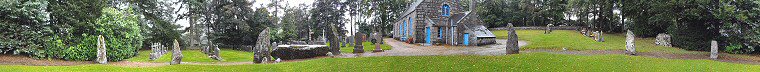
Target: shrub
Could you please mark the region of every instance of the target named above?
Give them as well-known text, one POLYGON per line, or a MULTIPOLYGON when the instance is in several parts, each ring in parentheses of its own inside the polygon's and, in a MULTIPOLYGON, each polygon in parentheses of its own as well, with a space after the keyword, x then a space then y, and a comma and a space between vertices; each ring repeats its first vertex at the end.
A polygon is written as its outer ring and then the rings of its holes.
POLYGON ((711 44, 710 43, 718 34, 717 30, 715 29, 708 29, 709 26, 705 25, 693 24, 677 24, 670 26, 668 29, 668 33, 671 33, 671 36, 672 44, 677 47, 688 50, 700 50, 702 51, 709 50, 711 44))
POLYGON ((728 53, 737 54, 745 54, 750 53, 754 51, 754 47, 752 46, 745 45, 741 43, 730 43, 730 45, 726 46, 724 51, 728 53))

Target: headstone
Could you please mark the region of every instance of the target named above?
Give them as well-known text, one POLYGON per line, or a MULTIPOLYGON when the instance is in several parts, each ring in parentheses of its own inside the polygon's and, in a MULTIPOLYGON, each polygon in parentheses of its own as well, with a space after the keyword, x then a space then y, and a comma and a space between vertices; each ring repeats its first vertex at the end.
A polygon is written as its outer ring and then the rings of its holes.
POLYGON ((545 29, 545 34, 551 34, 552 31, 551 26, 552 28, 553 24, 548 24, 545 29))
POLYGON ((106 53, 107 55, 106 51, 107 53, 106 49, 107 51, 106 47, 106 43, 103 36, 101 35, 98 36, 97 51, 97 57, 96 62, 102 64, 107 64, 107 56, 106 53))
POLYGON ((604 33, 601 31, 599 32, 598 32, 597 36, 597 40, 595 41, 600 42, 604 42, 604 36, 603 38, 604 33))
POLYGON ((375 47, 373 51, 374 52, 382 52, 383 51, 381 47, 382 43, 383 43, 382 40, 382 36, 380 34, 376 33, 374 33, 373 35, 373 39, 374 38, 376 42, 375 43, 375 47))
POLYGON ((151 62, 152 60, 156 60, 161 57, 161 56, 165 54, 165 51, 164 46, 159 43, 153 43, 151 46, 152 53, 151 51, 150 56, 149 60, 150 58, 151 62))
POLYGON ((506 45, 507 45, 506 48, 506 54, 518 54, 519 52, 518 39, 518 35, 516 33, 514 28, 512 24, 510 24, 512 23, 508 24, 509 29, 508 27, 509 32, 508 33, 508 37, 506 45))
POLYGON ((364 34, 362 33, 355 33, 354 38, 355 41, 357 41, 353 43, 355 43, 354 46, 354 50, 353 48, 354 52, 352 53, 364 53, 364 47, 362 43, 363 43, 362 38, 364 34))
POLYGON ((180 64, 182 61, 183 56, 181 51, 181 47, 180 49, 179 44, 177 40, 175 38, 173 45, 173 49, 172 60, 170 64, 173 65, 180 64))
POLYGON ((624 53, 631 55, 636 55, 635 46, 635 41, 634 43, 635 37, 632 31, 628 30, 627 29, 626 38, 626 52, 624 53))
POLYGON ((254 54, 254 63, 266 63, 270 60, 271 60, 270 50, 271 46, 269 32, 269 28, 265 28, 258 36, 258 40, 254 49, 253 48, 254 54))
POLYGON ((711 46, 710 57, 708 58, 713 59, 717 59, 718 57, 718 53, 719 55, 718 50, 718 45, 717 41, 713 40, 711 42, 711 46))
POLYGON ((347 42, 343 40, 346 39, 342 37, 339 39, 343 39, 339 41, 341 41, 341 47, 346 47, 347 42))
POLYGON ((671 36, 668 34, 660 33, 662 34, 658 34, 656 38, 655 43, 656 45, 665 46, 671 47, 672 46, 671 43, 671 36))
POLYGON ((220 50, 217 45, 210 45, 208 48, 208 54, 207 54, 209 58, 220 61, 224 59, 219 55, 220 51, 220 50))

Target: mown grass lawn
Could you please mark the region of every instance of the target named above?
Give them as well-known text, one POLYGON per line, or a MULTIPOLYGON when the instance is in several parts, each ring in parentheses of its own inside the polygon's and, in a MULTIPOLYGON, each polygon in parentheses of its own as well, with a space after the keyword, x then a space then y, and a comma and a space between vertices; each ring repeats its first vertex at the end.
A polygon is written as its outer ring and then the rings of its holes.
POLYGON ((27 71, 105 71, 112 72, 117 71, 121 72, 160 71, 193 72, 197 71, 228 72, 251 71, 284 71, 289 72, 294 71, 298 72, 305 71, 319 72, 330 71, 335 71, 352 72, 361 71, 396 72, 400 71, 404 72, 409 71, 434 71, 479 72, 485 71, 490 72, 500 72, 515 71, 519 72, 526 71, 557 71, 562 72, 566 71, 577 72, 585 72, 589 71, 596 72, 671 72, 675 71, 700 72, 707 71, 711 72, 718 71, 734 71, 745 72, 760 71, 760 65, 752 65, 728 63, 709 60, 689 60, 665 59, 644 57, 623 55, 592 55, 588 56, 542 53, 524 53, 520 54, 501 56, 402 56, 380 57, 342 58, 326 58, 296 62, 269 64, 235 65, 224 66, 212 65, 177 65, 154 67, 124 67, 108 65, 101 65, 97 64, 76 66, 36 66, 0 65, 0 70, 8 72, 27 71))
MULTIPOLYGON (((213 60, 199 50, 184 50, 182 51, 183 57, 182 61, 185 62, 252 62, 253 60, 253 52, 249 52, 233 50, 225 49, 221 49, 220 54, 224 60, 222 61, 213 60)), ((139 55, 132 58, 126 60, 126 61, 139 62, 170 62, 171 60, 172 53, 170 50, 169 52, 158 59, 154 61, 149 60, 150 54, 149 56, 150 50, 144 50, 139 52, 139 55)))
MULTIPOLYGON (((576 31, 570 30, 556 30, 550 34, 543 34, 543 30, 517 30, 518 35, 520 40, 528 41, 528 45, 521 48, 525 49, 559 49, 566 48, 570 50, 625 50, 625 34, 605 34, 605 38, 606 42, 595 42, 592 38, 583 36, 583 35, 576 31)), ((690 54, 701 53, 696 51, 689 51, 673 47, 659 46, 654 44, 655 38, 636 38, 635 43, 638 52, 661 52, 683 54, 690 54)), ((497 39, 506 39, 508 35, 506 30, 497 30, 493 33, 497 36, 497 39)))
MULTIPOLYGON (((376 46, 370 42, 364 42, 361 44, 365 47, 363 47, 365 52, 370 52, 374 51, 374 50, 376 46)), ((345 47, 341 47, 340 50, 342 53, 352 53, 354 50, 353 51, 354 47, 355 46, 347 46, 345 47)), ((389 50, 393 48, 389 45, 385 44, 381 44, 381 49, 384 50, 389 50)))

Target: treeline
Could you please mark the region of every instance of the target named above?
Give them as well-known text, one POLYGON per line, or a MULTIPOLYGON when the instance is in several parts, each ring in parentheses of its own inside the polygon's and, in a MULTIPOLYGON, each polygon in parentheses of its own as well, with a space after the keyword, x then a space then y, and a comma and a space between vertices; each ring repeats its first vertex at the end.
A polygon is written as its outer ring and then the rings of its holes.
POLYGON ((478 2, 477 12, 483 20, 486 26, 490 28, 497 27, 503 27, 510 23, 516 26, 545 26, 549 24, 557 26, 561 25, 570 26, 578 26, 590 28, 596 30, 610 32, 623 32, 623 25, 620 17, 621 13, 614 11, 619 11, 621 5, 620 0, 483 0, 482 2, 478 2))
POLYGON ((672 44, 677 47, 683 48, 689 50, 708 50, 710 45, 708 41, 716 40, 721 42, 721 50, 731 53, 748 53, 757 52, 755 48, 760 47, 760 29, 758 29, 760 17, 760 1, 756 0, 486 0, 478 3, 477 12, 484 21, 488 27, 502 27, 509 23, 519 26, 545 26, 548 24, 574 26, 579 26, 610 33, 616 33, 623 32, 628 29, 632 30, 638 37, 653 37, 664 32, 672 36, 672 44))
POLYGON ((626 0, 623 5, 623 12, 630 29, 639 37, 653 37, 660 33, 664 33, 672 35, 672 45, 689 50, 709 50, 710 40, 716 40, 720 42, 722 50, 729 53, 749 53, 758 52, 755 48, 760 47, 760 29, 756 28, 760 25, 760 1, 754 0, 626 0))
POLYGON ((110 61, 117 61, 129 58, 135 55, 138 48, 142 47, 146 37, 150 37, 144 32, 145 24, 141 24, 135 9, 131 7, 119 8, 115 8, 116 2, 105 0, 76 0, 72 1, 54 0, 3 0, 0 4, 0 34, 0 53, 6 54, 10 53, 15 54, 25 54, 37 59, 54 58, 60 58, 68 60, 90 60, 95 59, 96 50, 97 36, 102 35, 107 40, 108 57, 110 61))

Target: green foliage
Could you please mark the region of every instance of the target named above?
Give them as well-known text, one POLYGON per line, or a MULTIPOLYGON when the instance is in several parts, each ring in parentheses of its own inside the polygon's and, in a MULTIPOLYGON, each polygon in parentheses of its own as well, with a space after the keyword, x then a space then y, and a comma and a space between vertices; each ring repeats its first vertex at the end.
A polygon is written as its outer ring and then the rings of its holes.
POLYGON ((718 19, 720 19, 720 23, 722 23, 721 30, 723 30, 722 34, 725 34, 721 37, 726 38, 726 42, 730 43, 732 45, 726 47, 725 51, 729 53, 743 54, 747 53, 751 53, 755 51, 754 47, 760 47, 760 29, 758 29, 760 21, 760 1, 744 0, 720 0, 719 3, 720 4, 716 9, 712 11, 714 16, 718 19))
POLYGON ((97 43, 97 36, 87 35, 89 34, 83 34, 83 39, 81 39, 77 45, 73 45, 67 48, 68 49, 61 50, 62 55, 61 53, 60 57, 67 60, 72 60, 79 61, 92 60, 96 59, 97 49, 96 47, 97 43))
MULTIPOLYGON (((257 38, 259 33, 268 27, 272 27, 274 22, 269 18, 272 18, 266 8, 259 8, 255 10, 250 7, 252 3, 246 0, 215 0, 213 4, 208 4, 213 8, 205 10, 211 11, 206 14, 205 18, 210 19, 210 22, 206 22, 210 27, 212 31, 210 34, 209 39, 215 43, 219 43, 227 45, 251 45, 255 44, 257 38)), ((271 29, 269 33, 274 33, 271 29)))
POLYGON ((724 51, 729 53, 736 54, 744 54, 752 52, 755 50, 754 47, 750 46, 746 46, 740 43, 730 43, 730 45, 726 46, 724 51))
POLYGON ((44 38, 50 31, 48 26, 47 28, 49 18, 48 15, 51 14, 45 10, 48 8, 48 2, 41 0, 2 0, 0 3, 0 54, 10 53, 11 52, 14 54, 27 54, 34 58, 41 58, 46 57, 44 49, 43 44, 46 39, 44 38))
MULTIPOLYGON (((129 9, 120 11, 113 8, 104 8, 101 18, 98 18, 96 27, 96 31, 102 35, 103 35, 106 41, 108 60, 113 61, 119 61, 134 56, 139 48, 142 47, 143 42, 144 38, 141 34, 141 28, 138 24, 138 17, 135 15, 124 15, 127 14, 133 14, 130 12, 133 12, 131 8, 129 9)), ((97 47, 92 47, 95 48, 97 47)))
POLYGON ((517 25, 518 26, 525 26, 525 24, 523 18, 527 17, 525 12, 521 11, 518 4, 519 0, 509 0, 505 1, 499 0, 487 0, 485 1, 480 3, 476 11, 479 15, 487 27, 501 27, 507 25, 508 23, 512 23, 517 25))

